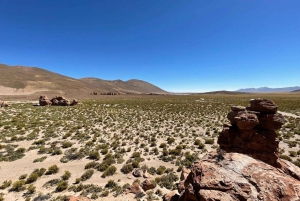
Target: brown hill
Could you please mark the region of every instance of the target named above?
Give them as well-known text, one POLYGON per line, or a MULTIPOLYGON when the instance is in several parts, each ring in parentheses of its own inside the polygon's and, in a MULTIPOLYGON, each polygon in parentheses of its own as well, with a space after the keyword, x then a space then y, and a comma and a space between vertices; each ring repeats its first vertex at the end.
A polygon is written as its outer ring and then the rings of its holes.
POLYGON ((134 79, 126 81, 125 82, 121 80, 111 80, 113 81, 104 80, 96 78, 82 78, 80 80, 92 86, 97 88, 98 90, 101 89, 101 93, 109 92, 118 93, 132 93, 137 94, 135 93, 141 94, 145 93, 150 94, 150 93, 159 94, 164 94, 169 93, 147 82, 140 80, 134 79))
POLYGON ((290 91, 293 93, 300 93, 300 90, 293 90, 295 91, 290 91))
POLYGON ((4 64, 0 64, 0 95, 17 96, 21 95, 32 96, 40 95, 42 93, 50 96, 55 95, 62 95, 72 97, 84 97, 89 96, 92 92, 101 93, 106 93, 110 92, 123 94, 130 93, 134 94, 153 93, 165 94, 167 92, 149 83, 139 80, 130 80, 126 82, 119 80, 112 81, 97 79, 99 78, 90 78, 76 79, 35 67, 13 66, 9 66, 4 64))

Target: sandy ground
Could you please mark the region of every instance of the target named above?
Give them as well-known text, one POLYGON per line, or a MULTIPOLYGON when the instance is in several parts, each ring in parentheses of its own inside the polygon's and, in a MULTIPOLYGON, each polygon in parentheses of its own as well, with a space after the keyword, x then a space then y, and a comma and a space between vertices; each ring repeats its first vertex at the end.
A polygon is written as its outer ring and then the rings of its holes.
POLYGON ((34 89, 26 87, 24 89, 20 89, 12 88, 8 87, 0 86, 0 95, 28 95, 33 94, 37 92, 45 91, 49 91, 46 89, 34 89))

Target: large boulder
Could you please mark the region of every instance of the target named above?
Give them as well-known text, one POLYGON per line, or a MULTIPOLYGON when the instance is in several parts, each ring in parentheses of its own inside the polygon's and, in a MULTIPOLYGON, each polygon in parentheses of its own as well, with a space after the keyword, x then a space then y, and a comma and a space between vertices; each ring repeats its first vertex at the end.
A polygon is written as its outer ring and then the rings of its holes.
POLYGON ((135 168, 132 173, 134 177, 142 177, 143 175, 143 170, 139 168, 135 168))
POLYGON ((42 106, 52 105, 52 103, 48 97, 46 96, 40 96, 39 101, 39 105, 42 106))
POLYGON ((273 101, 266 99, 262 99, 258 98, 256 99, 252 99, 248 102, 250 102, 250 106, 247 109, 249 110, 261 112, 270 113, 276 113, 278 108, 278 107, 273 101))
POLYGON ((272 130, 276 130, 280 129, 285 122, 285 120, 282 114, 278 113, 274 113, 276 114, 271 114, 259 115, 258 120, 259 118, 259 126, 264 129, 272 130))
POLYGON ((262 99, 250 99, 250 107, 232 106, 230 111, 227 116, 231 124, 232 125, 224 125, 223 129, 218 138, 218 143, 222 149, 228 152, 234 152, 246 154, 252 157, 263 161, 274 166, 276 165, 276 161, 279 157, 279 140, 277 137, 275 130, 280 129, 285 122, 284 116, 276 112, 278 108, 273 101, 262 99))
MULTIPOLYGON (((283 201, 296 200, 300 199, 299 189, 300 185, 300 181, 292 177, 279 169, 265 163, 243 154, 235 153, 231 153, 209 152, 203 159, 196 163, 191 168, 191 172, 179 190, 180 196, 179 201, 192 200, 200 201, 217 200, 281 200, 283 201)), ((299 169, 292 164, 288 164, 294 168, 299 169)))
POLYGON ((146 191, 150 190, 155 188, 154 182, 152 182, 147 179, 148 180, 146 180, 143 182, 141 184, 143 190, 146 191))

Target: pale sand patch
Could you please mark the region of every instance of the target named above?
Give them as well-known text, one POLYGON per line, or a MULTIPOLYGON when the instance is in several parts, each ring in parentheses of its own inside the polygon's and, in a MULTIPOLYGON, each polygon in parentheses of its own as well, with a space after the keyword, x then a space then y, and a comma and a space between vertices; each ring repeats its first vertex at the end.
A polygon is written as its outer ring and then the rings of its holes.
POLYGON ((298 116, 294 114, 280 111, 277 112, 281 114, 282 114, 282 115, 290 117, 299 118, 300 116, 298 116))
POLYGON ((28 95, 33 94, 37 92, 46 91, 48 91, 48 89, 35 89, 28 87, 23 88, 25 89, 20 89, 12 88, 8 87, 0 86, 0 95, 28 95))

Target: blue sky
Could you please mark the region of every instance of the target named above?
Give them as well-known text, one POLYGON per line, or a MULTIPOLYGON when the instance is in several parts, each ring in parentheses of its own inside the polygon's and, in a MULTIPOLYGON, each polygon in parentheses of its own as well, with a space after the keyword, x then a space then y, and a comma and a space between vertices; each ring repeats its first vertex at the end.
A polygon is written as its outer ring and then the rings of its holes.
POLYGON ((119 79, 126 80, 134 78, 144 80, 154 84, 168 91, 177 92, 199 92, 217 90, 234 90, 247 87, 280 87, 300 85, 300 0, 294 0, 154 0, 53 0, 49 1, 33 0, 0 0, 0 63, 11 65, 36 66, 65 75, 77 78, 88 77, 96 77, 110 80, 119 79))

